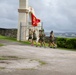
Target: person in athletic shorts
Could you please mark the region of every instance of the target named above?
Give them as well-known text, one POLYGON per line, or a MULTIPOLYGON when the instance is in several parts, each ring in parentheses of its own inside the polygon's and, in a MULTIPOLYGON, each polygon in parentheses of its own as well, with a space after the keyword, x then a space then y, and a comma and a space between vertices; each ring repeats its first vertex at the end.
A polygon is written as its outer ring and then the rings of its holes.
POLYGON ((49 47, 55 47, 54 39, 54 35, 53 31, 50 32, 49 43, 49 47))
POLYGON ((35 42, 36 45, 37 36, 36 35, 36 31, 34 29, 33 34, 32 44, 33 46, 35 42))
POLYGON ((45 47, 45 37, 44 30, 40 30, 39 33, 39 37, 40 47, 44 45, 45 47))
POLYGON ((32 31, 33 30, 29 29, 29 36, 28 40, 32 43, 32 31))

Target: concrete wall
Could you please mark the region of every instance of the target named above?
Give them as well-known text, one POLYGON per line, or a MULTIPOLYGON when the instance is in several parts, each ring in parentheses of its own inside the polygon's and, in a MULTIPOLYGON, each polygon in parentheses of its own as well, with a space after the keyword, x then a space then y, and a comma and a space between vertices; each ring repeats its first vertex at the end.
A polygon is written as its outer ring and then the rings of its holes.
POLYGON ((0 35, 11 37, 16 38, 17 36, 17 29, 10 29, 0 28, 0 35))

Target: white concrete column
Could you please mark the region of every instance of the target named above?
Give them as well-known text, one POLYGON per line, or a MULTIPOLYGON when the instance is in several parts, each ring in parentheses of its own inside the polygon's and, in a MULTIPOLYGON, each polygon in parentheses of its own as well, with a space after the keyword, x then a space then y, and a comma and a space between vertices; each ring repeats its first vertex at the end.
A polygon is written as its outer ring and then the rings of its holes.
POLYGON ((19 8, 26 9, 24 8, 28 8, 28 0, 19 0, 19 8))
MULTIPOLYGON (((34 30, 34 28, 31 24, 29 28, 29 21, 28 20, 30 19, 27 19, 32 17, 29 17, 30 10, 32 13, 33 11, 34 16, 35 15, 33 7, 31 11, 31 9, 29 9, 28 4, 28 0, 19 0, 19 7, 18 11, 19 13, 18 22, 18 26, 17 39, 19 41, 24 41, 28 40, 28 37, 29 33, 28 35, 29 29, 30 28, 34 30), (22 26, 20 28, 20 22, 22 26)), ((38 39, 39 37, 39 31, 41 28, 41 24, 40 24, 36 27, 35 27, 37 31, 36 30, 37 36, 38 39)))
POLYGON ((19 11, 18 24, 18 28, 17 39, 18 41, 22 40, 20 41, 25 41, 26 39, 26 31, 27 31, 25 26, 28 25, 28 11, 29 13, 28 4, 28 0, 19 0, 19 6, 18 13, 19 11), (22 28, 20 28, 20 23, 26 23, 21 25, 23 25, 22 28), (21 29, 21 31, 19 30, 21 29))

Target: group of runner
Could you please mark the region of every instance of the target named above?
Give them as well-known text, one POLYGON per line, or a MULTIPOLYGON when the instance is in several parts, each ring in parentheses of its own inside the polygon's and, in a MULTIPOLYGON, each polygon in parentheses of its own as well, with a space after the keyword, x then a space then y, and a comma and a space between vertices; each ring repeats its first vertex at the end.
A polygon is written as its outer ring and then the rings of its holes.
MULTIPOLYGON (((37 41, 37 37, 35 29, 34 31, 31 29, 29 29, 29 38, 28 39, 31 43, 31 45, 34 45, 35 42, 36 46, 38 46, 37 41)), ((41 46, 46 47, 45 39, 46 41, 45 36, 46 36, 44 32, 44 30, 39 30, 39 38, 38 42, 40 43, 40 47, 43 47, 41 46)), ((56 45, 54 41, 54 34, 52 30, 50 33, 49 41, 49 45, 47 46, 51 47, 55 47, 56 45)))

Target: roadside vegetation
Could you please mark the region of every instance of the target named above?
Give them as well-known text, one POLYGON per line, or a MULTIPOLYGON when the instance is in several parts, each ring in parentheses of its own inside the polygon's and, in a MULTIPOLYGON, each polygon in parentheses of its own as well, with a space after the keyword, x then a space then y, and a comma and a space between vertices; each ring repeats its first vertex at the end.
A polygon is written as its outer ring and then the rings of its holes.
MULTIPOLYGON (((16 42, 18 42, 22 44, 30 45, 32 44, 28 41, 24 41, 26 42, 22 41, 17 41, 17 39, 15 38, 4 36, 0 35, 0 40, 6 40, 16 42)), ((0 46, 2 46, 4 45, 0 43, 0 46)))
POLYGON ((13 38, 0 35, 0 40, 7 40, 16 41, 16 38, 13 38))
POLYGON ((0 60, 13 60, 22 59, 16 56, 0 56, 0 60))
MULTIPOLYGON (((56 43, 58 48, 62 48, 65 49, 63 48, 68 49, 74 49, 75 51, 76 47, 76 38, 64 38, 60 37, 62 38, 58 37, 56 39, 56 43)), ((18 42, 26 45, 30 45, 32 44, 28 41, 23 41, 25 42, 21 41, 17 41, 16 38, 14 38, 3 36, 0 35, 0 40, 8 40, 18 42)), ((49 40, 48 42, 47 37, 45 41, 46 41, 46 47, 48 47, 48 44, 49 40)), ((40 46, 40 43, 37 43, 38 46, 40 46)), ((0 43, 0 46, 2 46, 4 45, 0 43)), ((33 44, 36 45, 36 43, 33 44)))
POLYGON ((76 49, 76 38, 57 38, 57 46, 60 48, 72 49, 76 49))
POLYGON ((0 46, 3 46, 3 44, 0 44, 0 46))
MULTIPOLYGON (((0 40, 5 40, 17 42, 28 45, 32 44, 28 41, 25 42, 21 41, 17 41, 16 38, 13 38, 0 35, 0 40)), ((3 44, 0 44, 0 46, 3 46, 3 44)))

